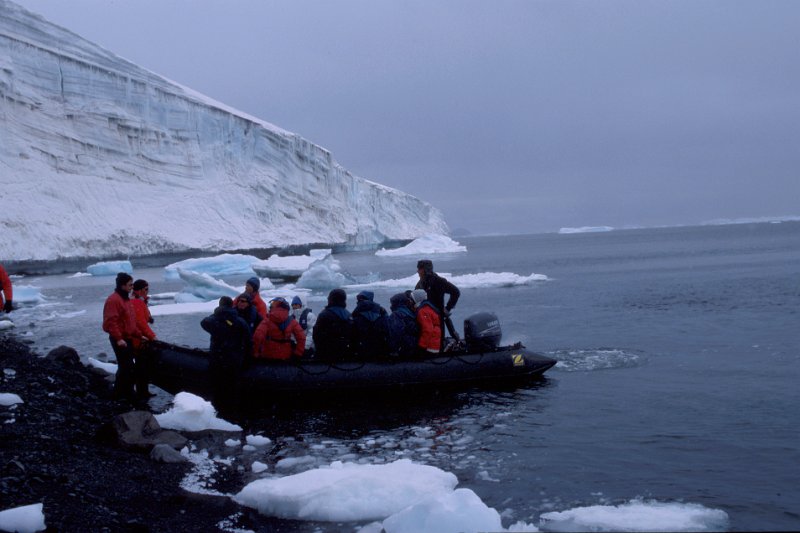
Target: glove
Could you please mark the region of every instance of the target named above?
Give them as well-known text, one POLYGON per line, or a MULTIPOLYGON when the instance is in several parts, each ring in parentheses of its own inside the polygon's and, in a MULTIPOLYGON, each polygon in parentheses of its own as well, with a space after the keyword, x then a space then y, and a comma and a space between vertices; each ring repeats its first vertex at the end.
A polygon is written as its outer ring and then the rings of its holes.
POLYGON ((445 318, 450 317, 451 313, 451 309, 445 308, 443 314, 445 318))
POLYGON ((6 313, 10 313, 13 309, 12 301, 10 300, 6 300, 4 305, 3 308, 3 309, 6 313))

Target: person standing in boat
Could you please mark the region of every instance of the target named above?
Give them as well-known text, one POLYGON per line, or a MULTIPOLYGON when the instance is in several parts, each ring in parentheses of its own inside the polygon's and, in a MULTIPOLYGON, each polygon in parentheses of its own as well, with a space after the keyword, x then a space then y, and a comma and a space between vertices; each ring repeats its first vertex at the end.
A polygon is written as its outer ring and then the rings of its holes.
MULTIPOLYGON (((267 315, 267 305, 261 297, 259 292, 260 286, 260 279, 254 276, 248 279, 245 284, 244 293, 250 295, 251 299, 251 304, 256 310, 259 316, 263 319, 265 319, 267 315)), ((234 301, 234 306, 237 305, 239 296, 234 301)))
POLYGON ((1 309, 6 313, 10 313, 13 309, 13 293, 12 284, 10 278, 2 264, 0 264, 0 293, 2 293, 2 297, 0 300, 3 304, 1 309))
POLYGON ((227 296, 219 298, 219 303, 213 314, 201 320, 201 327, 210 334, 210 352, 211 356, 210 369, 212 392, 216 406, 220 411, 232 405, 236 394, 236 381, 252 351, 252 336, 248 324, 239 316, 231 298, 227 296))
MULTIPOLYGON (((419 279, 414 289, 421 289, 426 292, 427 298, 434 308, 436 308, 439 314, 441 324, 446 325, 449 332, 452 337, 458 340, 459 336, 454 327, 450 319, 450 315, 453 309, 456 305, 460 296, 460 290, 453 284, 433 271, 433 264, 431 260, 427 259, 418 260, 417 267, 419 279), (445 295, 450 295, 446 304, 444 300, 445 295)), ((444 347, 444 327, 440 327, 441 331, 441 343, 444 347)))
POLYGON ((258 312, 256 308, 252 303, 252 299, 251 294, 246 292, 239 295, 234 301, 234 308, 236 309, 238 316, 242 318, 248 325, 251 335, 252 336, 263 319, 258 312))
MULTIPOLYGON (((147 281, 142 279, 137 279, 133 284, 131 303, 133 308, 138 329, 142 337, 149 341, 156 340, 156 335, 150 326, 154 321, 148 308, 149 292, 149 285, 147 281)), ((136 382, 137 396, 143 400, 154 395, 149 392, 148 387, 152 357, 146 343, 138 339, 134 339, 133 346, 136 365, 136 382)))
POLYGON ((305 354, 312 354, 314 349, 313 338, 313 329, 317 319, 316 316, 310 308, 304 306, 300 297, 295 295, 292 300, 291 304, 292 312, 301 327, 306 334, 305 354))
POLYGON ((254 357, 271 359, 286 360, 294 356, 300 358, 305 350, 306 334, 290 312, 290 304, 283 298, 276 298, 271 301, 269 311, 266 319, 262 320, 255 332, 253 339, 254 357))
POLYGON ((442 344, 442 328, 439 310, 428 300, 426 292, 421 289, 415 289, 412 293, 412 297, 415 303, 416 311, 416 319, 419 330, 419 335, 417 344, 418 352, 422 355, 438 354, 441 350, 442 344))
POLYGON ((313 331, 313 338, 316 357, 331 360, 347 359, 351 353, 351 345, 353 333, 353 320, 346 308, 346 293, 342 288, 331 290, 328 296, 328 305, 319 315, 313 331))
POLYGON ((388 315, 385 309, 374 301, 374 292, 364 290, 357 294, 357 304, 351 315, 353 320, 353 351, 357 358, 364 359, 373 359, 383 357, 388 354, 388 315))
POLYGON ((390 308, 392 312, 388 319, 388 326, 389 334, 388 338, 390 355, 407 358, 415 355, 419 333, 413 303, 405 293, 398 293, 390 298, 390 308))
MULTIPOLYGON (((114 384, 114 399, 127 400, 132 402, 137 400, 134 388, 137 378, 137 372, 134 355, 134 343, 142 338, 136 322, 135 312, 130 299, 130 293, 133 287, 133 278, 125 272, 119 272, 116 277, 116 286, 114 291, 106 300, 104 305, 102 329, 109 334, 109 339, 117 360, 118 368, 114 384)), ((145 397, 146 390, 137 391, 141 397, 145 397)))

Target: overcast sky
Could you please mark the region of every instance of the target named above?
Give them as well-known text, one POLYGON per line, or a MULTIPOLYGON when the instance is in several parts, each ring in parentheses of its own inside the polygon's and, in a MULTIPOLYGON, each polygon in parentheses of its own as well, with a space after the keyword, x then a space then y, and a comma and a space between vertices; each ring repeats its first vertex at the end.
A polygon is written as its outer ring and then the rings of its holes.
POLYGON ((134 62, 236 108, 294 132, 326 148, 353 173, 416 195, 442 209, 451 228, 483 233, 555 231, 562 227, 609 225, 616 227, 691 224, 721 218, 800 215, 800 1, 632 0, 628 1, 430 0, 16 0, 20 4, 134 62))

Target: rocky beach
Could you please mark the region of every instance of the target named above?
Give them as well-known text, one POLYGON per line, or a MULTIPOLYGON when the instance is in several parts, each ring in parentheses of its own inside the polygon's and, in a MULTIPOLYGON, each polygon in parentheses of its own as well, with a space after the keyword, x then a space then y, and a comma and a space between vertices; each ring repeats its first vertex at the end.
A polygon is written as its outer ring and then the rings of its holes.
POLYGON ((65 347, 41 356, 8 332, 0 335, 0 393, 17 394, 24 402, 11 406, 0 406, 0 511, 41 502, 48 531, 212 531, 233 528, 232 516, 237 529, 246 528, 247 513, 227 497, 197 495, 181 488, 181 482, 192 466, 189 462, 166 463, 152 456, 147 446, 134 447, 122 445, 110 429, 116 416, 132 411, 132 407, 111 400, 111 383, 100 373, 81 364, 72 350, 65 347))

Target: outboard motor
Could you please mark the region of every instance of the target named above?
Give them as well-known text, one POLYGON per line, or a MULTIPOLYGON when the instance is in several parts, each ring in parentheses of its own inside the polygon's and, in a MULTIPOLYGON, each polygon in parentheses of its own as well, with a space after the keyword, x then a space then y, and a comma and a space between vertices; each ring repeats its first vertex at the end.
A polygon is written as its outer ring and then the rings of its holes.
POLYGON ((496 314, 491 312, 479 312, 468 317, 464 322, 464 333, 467 352, 480 352, 493 351, 499 346, 502 334, 499 320, 496 314))

